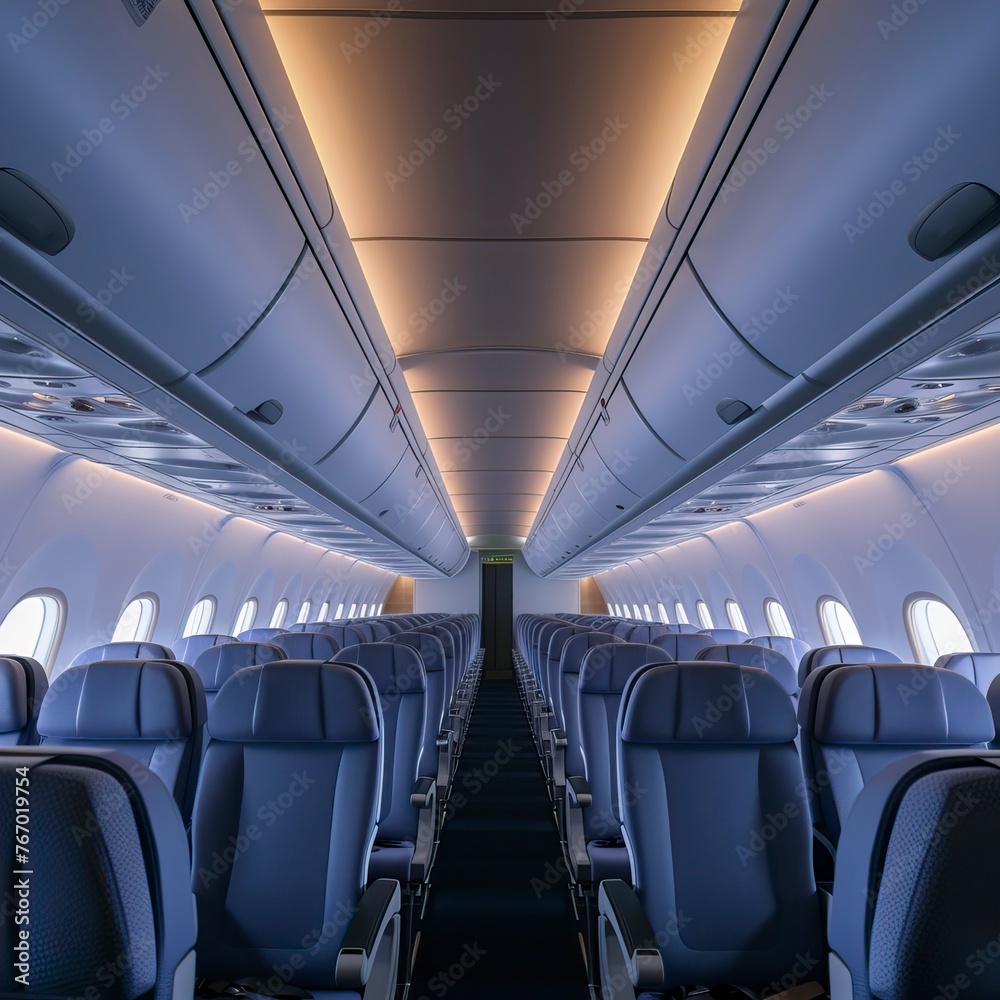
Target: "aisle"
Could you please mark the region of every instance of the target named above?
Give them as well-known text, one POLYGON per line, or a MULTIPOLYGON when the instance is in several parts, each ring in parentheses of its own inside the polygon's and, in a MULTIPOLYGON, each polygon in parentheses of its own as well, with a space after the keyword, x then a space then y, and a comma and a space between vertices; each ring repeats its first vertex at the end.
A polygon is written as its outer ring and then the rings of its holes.
POLYGON ((484 680, 476 703, 433 876, 433 887, 422 931, 409 1000, 521 998, 528 1000, 584 1000, 589 996, 578 936, 562 868, 562 857, 541 770, 513 680, 484 680))

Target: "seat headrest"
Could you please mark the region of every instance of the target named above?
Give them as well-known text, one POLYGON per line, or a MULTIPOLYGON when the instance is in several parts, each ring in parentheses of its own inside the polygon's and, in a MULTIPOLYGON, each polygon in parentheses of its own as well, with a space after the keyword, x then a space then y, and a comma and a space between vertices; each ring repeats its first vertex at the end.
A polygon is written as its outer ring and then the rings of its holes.
POLYGON ((799 667, 799 678, 800 686, 804 684, 806 677, 812 672, 826 666, 833 664, 898 663, 902 662, 900 657, 893 652, 877 647, 865 645, 830 645, 815 648, 802 657, 799 667))
POLYGON ((445 654, 444 647, 439 638, 427 633, 412 631, 403 631, 392 636, 386 641, 409 646, 417 651, 423 661, 424 670, 427 674, 445 671, 445 654))
POLYGON ((370 681, 350 665, 306 660, 283 660, 245 668, 227 680, 217 694, 208 729, 212 739, 233 742, 303 742, 366 743, 379 740, 382 728, 380 708, 375 701, 370 681))
POLYGON ((54 682, 43 699, 37 725, 39 734, 49 739, 135 740, 159 740, 183 738, 191 735, 194 726, 190 689, 184 671, 188 669, 174 662, 158 660, 106 660, 68 667, 54 682))
POLYGON ((201 677, 206 692, 218 691, 226 680, 238 670, 248 666, 285 659, 286 655, 284 649, 274 644, 246 642, 233 642, 209 647, 199 654, 192 667, 201 677))
POLYGON ((740 629, 723 627, 707 629, 704 631, 713 638, 717 644, 732 644, 743 643, 749 639, 749 634, 740 629))
POLYGON ((835 666, 816 676, 811 699, 815 705, 812 727, 813 738, 822 743, 843 745, 874 744, 927 746, 968 746, 991 741, 996 735, 990 708, 984 695, 966 678, 952 671, 918 664, 889 663, 835 666))
POLYGON ((237 641, 235 636, 218 633, 199 633, 175 640, 172 648, 174 653, 173 658, 189 664, 193 664, 198 655, 208 648, 225 643, 229 643, 237 641))
POLYGON ((960 674, 976 684, 979 689, 985 693, 989 691, 993 680, 1000 675, 1000 653, 982 652, 965 652, 961 653, 946 654, 938 658, 935 664, 938 668, 948 669, 960 674))
POLYGON ((664 651, 673 659, 679 662, 694 660, 698 652, 707 646, 716 644, 714 639, 709 635, 702 633, 678 633, 674 632, 661 635, 652 640, 652 644, 664 651))
POLYGON ((130 641, 122 641, 103 644, 88 648, 76 655, 69 666, 91 663, 104 660, 146 660, 159 659, 174 660, 174 654, 170 648, 158 643, 130 641))
POLYGON ((598 647, 608 645, 624 645, 626 641, 617 636, 602 632, 588 632, 572 636, 563 647, 560 659, 560 668, 562 673, 579 673, 583 659, 589 650, 598 647))
POLYGON ((285 629, 272 627, 254 627, 239 633, 236 637, 236 641, 247 642, 270 642, 278 635, 282 633, 285 629))
POLYGON ((380 694, 421 692, 425 690, 425 676, 420 654, 412 646, 389 642, 372 642, 346 647, 335 656, 335 662, 355 664, 367 671, 380 694))
POLYGON ((811 648, 807 642, 797 638, 781 635, 766 634, 753 637, 745 641, 749 644, 764 646, 775 650, 784 654, 792 665, 797 669, 803 657, 811 648))
POLYGON ((0 733, 18 732, 26 728, 29 723, 31 714, 29 703, 29 693, 28 680, 24 667, 18 662, 5 658, 0 658, 0 733))
POLYGON ((763 669, 775 677, 788 695, 797 695, 799 691, 797 679, 797 672, 784 654, 767 647, 744 643, 707 646, 698 652, 696 660, 707 660, 724 662, 763 669))
POLYGON ((606 644, 591 648, 584 656, 581 664, 579 688, 581 694, 613 694, 622 692, 632 674, 646 664, 667 662, 666 653, 654 645, 623 642, 606 644))
POLYGON ((341 650, 341 645, 337 638, 324 632, 284 632, 272 639, 272 644, 279 647, 285 653, 280 659, 311 660, 330 660, 341 650))
POLYGON ((753 667, 706 661, 649 666, 632 684, 622 708, 621 740, 633 743, 762 744, 793 742, 798 732, 795 713, 790 699, 777 680, 768 673, 753 667))

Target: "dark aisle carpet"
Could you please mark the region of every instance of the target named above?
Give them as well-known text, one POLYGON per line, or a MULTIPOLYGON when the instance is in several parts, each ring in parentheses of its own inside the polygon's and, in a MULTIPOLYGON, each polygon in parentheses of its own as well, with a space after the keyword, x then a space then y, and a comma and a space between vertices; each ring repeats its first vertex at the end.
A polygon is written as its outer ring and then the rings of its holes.
POLYGON ((541 769, 513 680, 483 680, 456 780, 435 866, 409 1000, 521 998, 525 1000, 585 1000, 589 996, 578 934, 563 870, 564 864, 541 769))

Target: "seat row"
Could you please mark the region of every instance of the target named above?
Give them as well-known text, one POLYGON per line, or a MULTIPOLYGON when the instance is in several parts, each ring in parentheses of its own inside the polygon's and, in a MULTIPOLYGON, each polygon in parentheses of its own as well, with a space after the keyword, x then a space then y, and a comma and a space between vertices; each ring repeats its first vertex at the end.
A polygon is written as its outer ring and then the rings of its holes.
MULTIPOLYGON (((855 826, 847 818, 869 788, 888 774, 901 781, 914 753, 931 754, 943 769, 990 754, 1000 716, 1000 680, 985 694, 976 686, 1000 673, 1000 655, 961 654, 939 666, 870 662, 867 653, 828 647, 811 661, 800 697, 794 668, 779 651, 741 643, 699 647, 697 659, 673 663, 660 645, 627 641, 618 636, 548 619, 518 622, 518 674, 527 713, 538 730, 540 755, 547 769, 575 901, 587 928, 592 976, 602 967, 604 997, 633 997, 635 985, 651 991, 731 982, 775 993, 774 984, 796 979, 794 956, 822 946, 827 885, 816 888, 815 870, 830 877, 823 857, 837 858, 833 913, 852 914, 830 924, 831 968, 851 971, 841 996, 870 997, 871 983, 850 985, 860 965, 850 893, 835 887, 848 879, 859 880, 855 826), (653 937, 642 958, 622 922, 644 912, 653 937), (556 641, 559 667, 539 697, 540 680, 552 666, 556 641), (541 629, 550 637, 543 658, 537 653, 541 629), (677 926, 680 913, 692 926, 677 926)), ((896 933, 890 963, 911 967, 914 960, 909 943, 896 933)), ((826 959, 807 978, 826 981, 826 959)))

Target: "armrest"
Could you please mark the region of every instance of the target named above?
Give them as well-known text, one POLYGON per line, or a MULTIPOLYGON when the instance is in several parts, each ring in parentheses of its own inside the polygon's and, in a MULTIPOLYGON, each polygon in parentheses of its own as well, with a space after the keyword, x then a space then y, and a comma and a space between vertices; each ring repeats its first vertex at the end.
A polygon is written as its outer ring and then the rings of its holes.
POLYGON ((592 804, 592 794, 587 779, 581 776, 569 776, 566 780, 566 786, 568 793, 569 802, 573 806, 581 808, 589 808, 592 804))
POLYGON ((362 990, 367 983, 382 939, 391 922, 400 913, 401 895, 399 883, 393 879, 378 879, 372 883, 362 896, 355 910, 354 915, 346 930, 337 959, 335 973, 335 984, 338 989, 362 990))
POLYGON ((436 779, 428 776, 418 776, 411 791, 410 801, 412 806, 420 808, 430 808, 434 802, 434 796, 436 785, 436 779))
POLYGON ((618 879, 601 881, 598 898, 598 913, 607 919, 620 945, 630 981, 637 991, 653 991, 662 988, 664 976, 662 958, 656 945, 655 934, 647 916, 633 888, 623 881, 618 879))
POLYGON ((549 737, 554 749, 564 749, 569 744, 565 730, 558 728, 554 728, 549 731, 549 737))
POLYGON ((454 737, 454 730, 447 729, 442 731, 437 735, 436 745, 438 749, 448 749, 452 744, 454 737))

